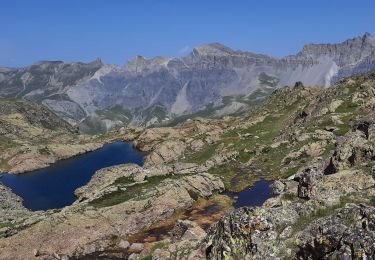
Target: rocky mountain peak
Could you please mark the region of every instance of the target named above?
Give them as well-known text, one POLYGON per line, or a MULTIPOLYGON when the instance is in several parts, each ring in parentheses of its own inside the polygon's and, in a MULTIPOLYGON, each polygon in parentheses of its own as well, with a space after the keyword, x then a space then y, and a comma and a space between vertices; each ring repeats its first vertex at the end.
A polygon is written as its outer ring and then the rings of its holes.
POLYGON ((340 43, 334 44, 308 44, 304 45, 303 49, 299 54, 305 55, 308 54, 332 54, 336 52, 344 51, 348 51, 346 55, 351 55, 350 50, 354 50, 359 51, 365 48, 375 48, 375 39, 370 33, 366 32, 363 36, 359 36, 345 41, 340 43))
POLYGON ((145 58, 144 56, 138 55, 133 58, 129 60, 125 66, 125 70, 129 72, 137 73, 142 72, 158 71, 159 70, 166 67, 171 59, 159 56, 158 56, 151 58, 145 58))
POLYGON ((104 64, 101 59, 102 58, 97 57, 94 61, 90 62, 90 64, 100 66, 104 65, 104 64))
POLYGON ((363 35, 362 40, 364 43, 368 43, 374 46, 375 46, 375 39, 374 37, 371 33, 367 32, 363 35))
POLYGON ((373 38, 373 35, 371 33, 367 32, 366 31, 363 37, 364 38, 373 38))
MULTIPOLYGON (((344 41, 340 43, 332 44, 308 44, 303 47, 302 51, 297 54, 297 57, 304 59, 309 58, 322 61, 323 60, 333 62, 340 67, 345 67, 350 66, 364 62, 367 68, 369 63, 372 69, 372 64, 375 51, 375 39, 370 33, 366 33, 362 36, 358 36, 354 38, 344 41)), ((342 75, 348 76, 352 75, 349 73, 342 73, 342 75)), ((365 69, 364 71, 369 70, 365 69)))
POLYGON ((218 56, 225 56, 231 54, 232 54, 236 51, 234 51, 230 48, 219 43, 209 43, 211 44, 207 44, 199 46, 193 49, 193 53, 196 54, 204 56, 209 56, 213 55, 218 56))

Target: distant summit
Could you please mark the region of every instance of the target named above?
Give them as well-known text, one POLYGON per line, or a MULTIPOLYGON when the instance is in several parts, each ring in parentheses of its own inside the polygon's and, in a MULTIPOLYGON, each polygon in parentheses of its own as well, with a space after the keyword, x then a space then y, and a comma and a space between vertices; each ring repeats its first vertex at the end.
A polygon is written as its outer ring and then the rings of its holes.
POLYGON ((200 54, 203 55, 226 55, 234 53, 234 51, 228 47, 223 45, 219 43, 209 43, 211 44, 202 45, 197 47, 193 49, 193 53, 195 52, 200 54))

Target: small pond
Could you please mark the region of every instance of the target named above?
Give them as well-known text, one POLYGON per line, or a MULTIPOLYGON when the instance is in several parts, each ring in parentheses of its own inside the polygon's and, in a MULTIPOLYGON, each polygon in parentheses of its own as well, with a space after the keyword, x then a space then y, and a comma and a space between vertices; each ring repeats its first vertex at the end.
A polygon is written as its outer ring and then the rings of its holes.
POLYGON ((227 192, 226 195, 230 196, 228 197, 236 198, 236 200, 233 207, 237 208, 247 206, 261 206, 265 201, 273 196, 273 194, 272 190, 269 186, 274 182, 270 180, 260 180, 256 182, 255 181, 254 185, 242 191, 238 192, 227 192))

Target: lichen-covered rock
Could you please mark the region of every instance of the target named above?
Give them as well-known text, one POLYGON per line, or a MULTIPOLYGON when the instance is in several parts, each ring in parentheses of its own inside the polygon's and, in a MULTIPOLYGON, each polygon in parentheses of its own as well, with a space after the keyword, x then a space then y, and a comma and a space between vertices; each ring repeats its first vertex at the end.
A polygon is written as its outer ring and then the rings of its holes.
POLYGON ((1 176, 0 178, 0 223, 3 222, 7 222, 12 221, 18 218, 19 217, 27 216, 28 215, 32 213, 22 205, 22 198, 13 193, 8 187, 4 186, 1 182, 1 176))
POLYGON ((156 165, 165 163, 169 163, 175 161, 183 156, 186 148, 186 144, 184 142, 176 140, 172 140, 170 141, 166 141, 156 145, 150 153, 145 158, 145 165, 156 165))
POLYGON ((350 204, 328 217, 320 219, 307 227, 298 237, 300 242, 298 246, 297 256, 301 259, 374 259, 375 255, 375 208, 371 206, 350 204))
POLYGON ((294 178, 294 180, 298 182, 298 187, 297 196, 301 198, 310 198, 310 197, 315 195, 316 189, 316 187, 321 180, 322 180, 324 172, 324 161, 320 158, 319 157, 316 161, 309 166, 304 169, 301 173, 297 174, 294 178))
MULTIPOLYGON (((20 231, 6 239, 0 239, 1 259, 7 259, 14 257, 21 259, 29 259, 33 249, 37 249, 45 255, 51 256, 55 253, 60 255, 77 256, 91 255, 104 250, 112 245, 113 237, 126 237, 141 231, 156 222, 164 220, 170 217, 175 213, 187 209, 193 205, 198 197, 207 197, 224 190, 224 185, 221 179, 207 173, 198 173, 190 176, 179 176, 179 178, 168 178, 153 186, 148 188, 128 199, 111 206, 95 208, 88 206, 89 202, 106 194, 106 189, 111 189, 110 185, 106 187, 99 186, 100 190, 91 190, 86 200, 80 203, 76 203, 63 209, 59 212, 51 212, 43 214, 43 218, 37 219, 29 225, 22 226, 20 231), (46 244, 45 238, 53 238, 46 244), (17 248, 20 243, 23 247, 17 248)), ((202 235, 193 227, 191 233, 183 234, 192 239, 195 234, 197 239, 202 235)), ((110 183, 112 181, 103 179, 104 182, 110 183)))
POLYGON ((375 146, 373 142, 369 141, 366 137, 365 133, 361 131, 348 132, 344 137, 339 139, 337 143, 337 147, 336 151, 331 160, 332 171, 337 171, 343 169, 348 169, 349 167, 357 165, 362 162, 370 161, 374 158, 375 154, 375 146))

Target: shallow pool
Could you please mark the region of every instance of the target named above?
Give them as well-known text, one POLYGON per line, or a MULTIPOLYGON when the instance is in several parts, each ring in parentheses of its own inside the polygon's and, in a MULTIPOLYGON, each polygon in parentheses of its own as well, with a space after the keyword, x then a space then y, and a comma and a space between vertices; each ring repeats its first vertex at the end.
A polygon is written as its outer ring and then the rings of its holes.
POLYGON ((245 206, 261 206, 265 201, 273 196, 273 193, 271 188, 270 187, 273 181, 269 180, 259 180, 252 186, 240 192, 231 192, 225 193, 229 196, 233 198, 237 198, 234 207, 237 208, 245 206))

